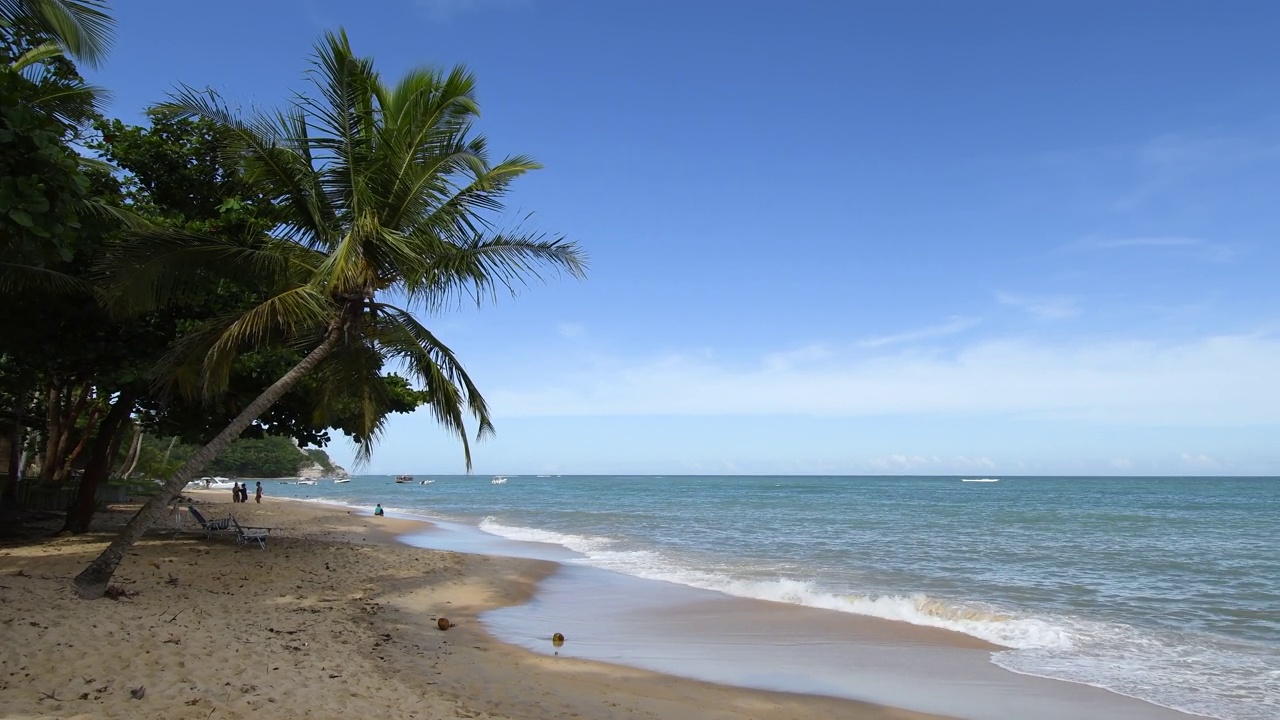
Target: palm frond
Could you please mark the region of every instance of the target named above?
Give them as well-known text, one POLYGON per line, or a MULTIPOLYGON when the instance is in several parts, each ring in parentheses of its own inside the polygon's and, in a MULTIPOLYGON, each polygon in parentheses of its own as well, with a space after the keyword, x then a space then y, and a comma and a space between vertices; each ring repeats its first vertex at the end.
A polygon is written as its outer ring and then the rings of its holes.
MULTIPOLYGON (((548 238, 541 233, 528 234, 501 234, 489 237, 478 236, 458 245, 436 241, 432 252, 414 274, 405 273, 403 285, 411 306, 434 312, 447 309, 467 298, 480 305, 486 299, 495 299, 498 288, 504 289, 513 294, 532 281, 544 281, 548 273, 545 268, 577 278, 585 277, 587 259, 576 243, 560 238, 548 238)), ((424 245, 432 238, 424 238, 424 245)))
POLYGON ((266 293, 307 283, 321 255, 293 243, 267 236, 244 238, 208 235, 169 228, 152 227, 127 233, 111 245, 96 274, 107 306, 114 312, 127 315, 182 301, 206 293, 211 279, 233 278, 243 286, 260 288, 266 293))
POLYGON ((181 90, 171 95, 170 101, 153 106, 155 110, 173 113, 179 117, 198 117, 219 126, 236 140, 227 150, 229 160, 245 163, 246 181, 261 186, 268 196, 285 202, 292 212, 286 224, 295 230, 294 237, 299 236, 310 245, 322 249, 328 229, 333 226, 333 212, 317 182, 310 156, 295 149, 300 145, 306 148, 305 128, 305 122, 298 113, 280 113, 273 116, 259 115, 246 120, 233 111, 218 94, 210 90, 200 91, 184 85, 181 90))
POLYGON ((29 291, 46 291, 58 294, 67 294, 79 292, 87 293, 92 291, 91 287, 82 279, 48 268, 7 261, 0 261, 0 295, 12 295, 29 291))
POLYGON ((326 293, 312 285, 302 285, 275 294, 237 317, 225 327, 209 348, 203 364, 204 389, 206 396, 215 396, 226 388, 233 363, 244 347, 264 347, 274 341, 302 334, 312 337, 334 320, 335 307, 326 293))
POLYGON ((85 127, 97 115, 104 111, 110 99, 110 93, 102 87, 89 84, 81 80, 71 80, 60 78, 46 65, 37 63, 26 66, 21 72, 23 76, 32 83, 28 102, 66 125, 74 127, 85 127))
MULTIPOLYGON (((127 208, 91 199, 80 206, 81 213, 111 220, 127 230, 142 232, 154 229, 152 223, 145 218, 133 212, 127 208)), ((81 167, 94 167, 107 164, 95 159, 80 157, 81 167)))
POLYGON ((36 46, 29 49, 10 63, 10 70, 22 73, 28 68, 54 58, 62 56, 65 52, 62 46, 52 40, 36 46))
POLYGON ((476 439, 482 439, 493 434, 494 428, 487 403, 460 362, 450 349, 406 310, 388 304, 378 303, 370 306, 375 318, 373 336, 386 357, 399 361, 421 382, 429 396, 432 415, 439 423, 456 434, 462 443, 468 472, 472 466, 472 458, 463 413, 468 411, 477 421, 476 439))
POLYGON ((103 0, 0 0, 0 18, 10 24, 26 23, 55 39, 70 54, 79 61, 93 67, 98 66, 110 48, 115 21, 106 11, 108 4, 103 0))
POLYGON ((334 352, 316 372, 320 393, 317 409, 320 413, 314 420, 322 426, 331 420, 330 413, 332 409, 341 408, 345 422, 344 429, 351 433, 357 444, 356 465, 362 467, 371 459, 371 453, 381 436, 391 407, 391 396, 381 376, 383 361, 381 353, 364 343, 349 344, 334 352))

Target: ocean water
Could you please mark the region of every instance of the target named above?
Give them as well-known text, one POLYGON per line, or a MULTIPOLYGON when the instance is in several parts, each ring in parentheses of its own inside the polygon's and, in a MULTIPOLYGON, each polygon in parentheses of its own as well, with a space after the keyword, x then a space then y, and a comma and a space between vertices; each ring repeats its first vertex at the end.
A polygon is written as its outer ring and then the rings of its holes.
POLYGON ((572 563, 736 596, 776 601, 954 630, 1004 646, 990 661, 1013 672, 1090 684, 1156 704, 1225 720, 1256 720, 1280 718, 1280 478, 1000 478, 998 482, 964 482, 958 477, 799 477, 513 476, 498 486, 487 477, 433 476, 430 485, 396 485, 390 477, 372 476, 313 486, 267 484, 268 494, 389 508, 470 525, 505 539, 563 545, 572 563))

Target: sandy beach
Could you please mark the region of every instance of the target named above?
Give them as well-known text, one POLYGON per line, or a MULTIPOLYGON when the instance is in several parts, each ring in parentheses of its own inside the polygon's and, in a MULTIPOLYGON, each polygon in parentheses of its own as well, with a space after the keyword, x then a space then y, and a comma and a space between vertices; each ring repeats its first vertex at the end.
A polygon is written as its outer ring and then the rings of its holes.
MULTIPOLYGON (((99 516, 96 533, 75 537, 5 539, 0 545, 0 717, 7 718, 380 718, 661 718, 918 720, 935 716, 842 699, 728 687, 602 663, 540 654, 495 641, 478 624, 477 613, 521 602, 556 565, 542 561, 436 551, 404 546, 395 537, 425 527, 415 521, 357 515, 336 507, 271 499, 263 504, 231 505, 216 492, 191 494, 211 519, 233 512, 242 524, 273 528, 267 549, 237 546, 232 537, 152 530, 119 567, 114 583, 127 594, 115 600, 80 601, 70 589, 70 579, 106 544, 110 530, 128 518, 129 506, 113 507, 99 516), (442 616, 456 625, 445 632, 435 626, 442 616)), ((555 628, 538 628, 549 642, 555 628)))

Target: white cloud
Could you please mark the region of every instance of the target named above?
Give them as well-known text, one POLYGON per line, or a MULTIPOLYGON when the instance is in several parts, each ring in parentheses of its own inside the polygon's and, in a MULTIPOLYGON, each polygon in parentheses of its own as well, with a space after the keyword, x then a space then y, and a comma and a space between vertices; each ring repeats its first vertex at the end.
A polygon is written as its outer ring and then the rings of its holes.
POLYGON ((1016 308, 1028 313, 1040 320, 1060 320, 1077 316, 1080 313, 1076 299, 1063 296, 1031 296, 999 292, 996 299, 1002 304, 1016 308))
POLYGON ((1105 239, 1101 238, 1089 238, 1067 245, 1065 249, 1076 250, 1112 250, 1145 249, 1174 251, 1199 259, 1215 262, 1229 262, 1235 258, 1236 252, 1231 246, 1219 243, 1214 243, 1198 238, 1174 236, 1150 236, 1148 237, 1132 237, 1105 239))
POLYGON ((1108 239, 1097 239, 1085 241, 1081 244, 1087 247, 1102 249, 1139 247, 1182 247, 1202 245, 1206 242, 1198 238, 1180 237, 1132 237, 1130 238, 1108 239))
POLYGON ((503 9, 527 5, 531 0, 417 0, 417 4, 431 20, 438 22, 448 22, 460 15, 491 9, 503 9))
POLYGON ((1277 141, 1275 128, 1269 127, 1258 132, 1234 135, 1214 135, 1183 133, 1169 133, 1155 137, 1137 147, 1131 159, 1139 180, 1133 190, 1113 203, 1113 209, 1124 212, 1136 210, 1158 196, 1164 195, 1177 188, 1194 187, 1194 183, 1206 175, 1237 169, 1253 164, 1273 161, 1280 156, 1280 141, 1277 141))
POLYGON ((771 353, 764 356, 762 360, 763 364, 768 370, 776 372, 787 371, 802 365, 809 365, 832 357, 833 353, 824 346, 815 344, 802 347, 794 350, 771 353))
POLYGON ((963 455, 941 457, 937 455, 915 455, 893 454, 870 460, 866 465, 872 469, 888 472, 926 472, 939 473, 962 472, 972 470, 994 470, 997 466, 996 462, 986 457, 970 457, 963 455))
POLYGON ((586 333, 586 327, 579 323, 564 322, 557 325, 557 333, 562 337, 568 339, 579 339, 585 337, 586 333))
POLYGON ((1183 453, 1180 458, 1187 464, 1204 467, 1216 467, 1219 465, 1218 461, 1214 458, 1205 454, 1199 454, 1183 453))
POLYGON ((819 364, 778 361, 787 354, 767 353, 743 362, 726 362, 708 354, 673 354, 643 359, 621 358, 568 368, 559 376, 531 376, 524 387, 495 387, 487 393, 495 412, 504 417, 578 416, 807 414, 850 417, 885 415, 940 414, 957 416, 993 414, 1161 426, 1236 426, 1280 423, 1280 338, 1265 334, 1206 337, 1177 343, 1081 341, 1048 345, 1019 340, 995 340, 973 344, 953 352, 914 352, 904 347, 867 358, 864 350, 827 354, 819 364))
POLYGON ((858 345, 868 348, 875 348, 908 343, 929 339, 957 334, 969 329, 980 323, 980 319, 974 318, 954 317, 944 324, 925 327, 890 335, 873 337, 861 341, 858 345))

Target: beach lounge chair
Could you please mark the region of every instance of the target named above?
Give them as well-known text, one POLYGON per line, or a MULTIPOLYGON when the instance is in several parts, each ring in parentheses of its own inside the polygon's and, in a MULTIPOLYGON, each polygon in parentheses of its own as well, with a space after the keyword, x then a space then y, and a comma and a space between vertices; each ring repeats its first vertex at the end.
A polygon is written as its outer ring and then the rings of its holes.
POLYGON ((242 526, 232 517, 230 522, 236 533, 238 545, 242 546, 250 542, 257 542, 262 549, 265 549, 266 541, 271 528, 251 527, 242 526))
POLYGON ((188 505, 187 508, 192 516, 198 524, 200 528, 205 534, 206 539, 210 538, 215 532, 226 532, 232 529, 233 518, 225 518, 213 520, 208 520, 193 506, 188 505))

